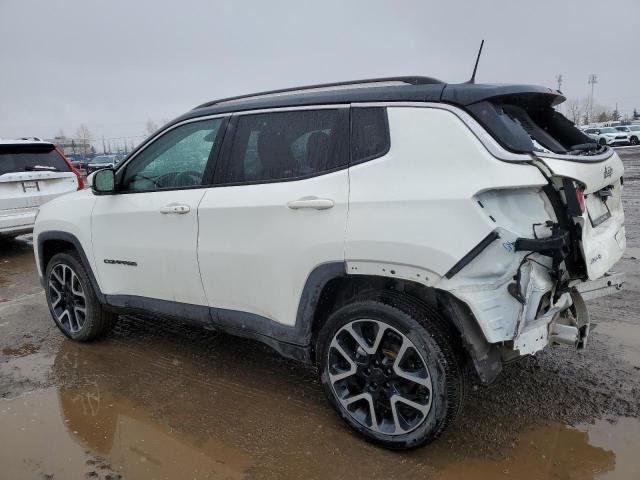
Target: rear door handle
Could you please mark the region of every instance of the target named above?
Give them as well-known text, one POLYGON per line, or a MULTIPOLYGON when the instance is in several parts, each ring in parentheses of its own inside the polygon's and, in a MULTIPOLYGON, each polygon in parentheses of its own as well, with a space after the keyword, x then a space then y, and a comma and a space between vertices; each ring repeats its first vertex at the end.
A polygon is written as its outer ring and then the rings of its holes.
POLYGON ((334 201, 330 199, 313 197, 304 197, 297 200, 291 201, 287 203, 288 208, 295 210, 302 209, 309 209, 324 210, 332 208, 334 205, 334 201))
POLYGON ((177 204, 170 204, 160 208, 160 213, 165 214, 185 214, 189 212, 191 208, 187 205, 177 204))

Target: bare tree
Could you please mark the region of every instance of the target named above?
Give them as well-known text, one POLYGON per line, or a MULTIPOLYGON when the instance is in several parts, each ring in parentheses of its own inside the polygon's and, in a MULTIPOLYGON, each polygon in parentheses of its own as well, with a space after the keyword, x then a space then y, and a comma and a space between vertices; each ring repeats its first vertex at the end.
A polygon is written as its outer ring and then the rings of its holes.
POLYGON ((92 135, 90 131, 86 125, 81 124, 78 128, 76 132, 76 137, 81 143, 81 152, 85 158, 90 150, 90 144, 92 139, 92 135))
POLYGON ((570 120, 572 120, 575 124, 579 124, 583 113, 582 110, 582 105, 579 99, 573 98, 568 100, 566 104, 566 108, 567 114, 570 120))
POLYGON ((158 126, 155 122, 150 119, 149 119, 146 124, 145 129, 146 134, 149 135, 153 134, 154 132, 158 130, 158 126))

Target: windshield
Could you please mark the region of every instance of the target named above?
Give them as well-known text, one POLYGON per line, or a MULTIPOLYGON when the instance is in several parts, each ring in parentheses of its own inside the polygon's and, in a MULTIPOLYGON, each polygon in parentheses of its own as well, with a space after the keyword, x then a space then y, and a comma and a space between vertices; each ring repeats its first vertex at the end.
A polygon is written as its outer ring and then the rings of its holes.
POLYGON ((58 152, 51 146, 7 145, 9 146, 0 146, 0 175, 29 171, 62 171, 69 172, 70 168, 58 152))
POLYGON ((601 128, 600 131, 602 133, 617 133, 617 131, 615 128, 609 127, 603 127, 605 128, 601 128))

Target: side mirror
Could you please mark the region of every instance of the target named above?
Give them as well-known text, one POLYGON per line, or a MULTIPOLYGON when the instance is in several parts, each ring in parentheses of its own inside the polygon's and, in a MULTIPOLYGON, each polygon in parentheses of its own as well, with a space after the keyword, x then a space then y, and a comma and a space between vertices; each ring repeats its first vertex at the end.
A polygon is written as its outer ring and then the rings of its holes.
POLYGON ((115 171, 106 167, 105 169, 101 169, 92 174, 91 183, 93 193, 99 195, 110 194, 114 193, 115 189, 115 171))

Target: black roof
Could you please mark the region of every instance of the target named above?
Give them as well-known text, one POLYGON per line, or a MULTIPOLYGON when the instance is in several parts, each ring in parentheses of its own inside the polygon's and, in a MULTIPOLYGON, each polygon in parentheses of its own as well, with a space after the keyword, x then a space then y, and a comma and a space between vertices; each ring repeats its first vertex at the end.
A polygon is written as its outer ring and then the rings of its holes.
POLYGON ((433 77, 390 77, 290 88, 221 99, 203 104, 179 117, 175 122, 200 116, 241 111, 296 106, 366 102, 440 102, 462 106, 466 106, 493 98, 514 96, 543 98, 547 104, 556 105, 566 99, 561 92, 546 87, 531 85, 489 84, 449 84, 434 78, 433 77))

